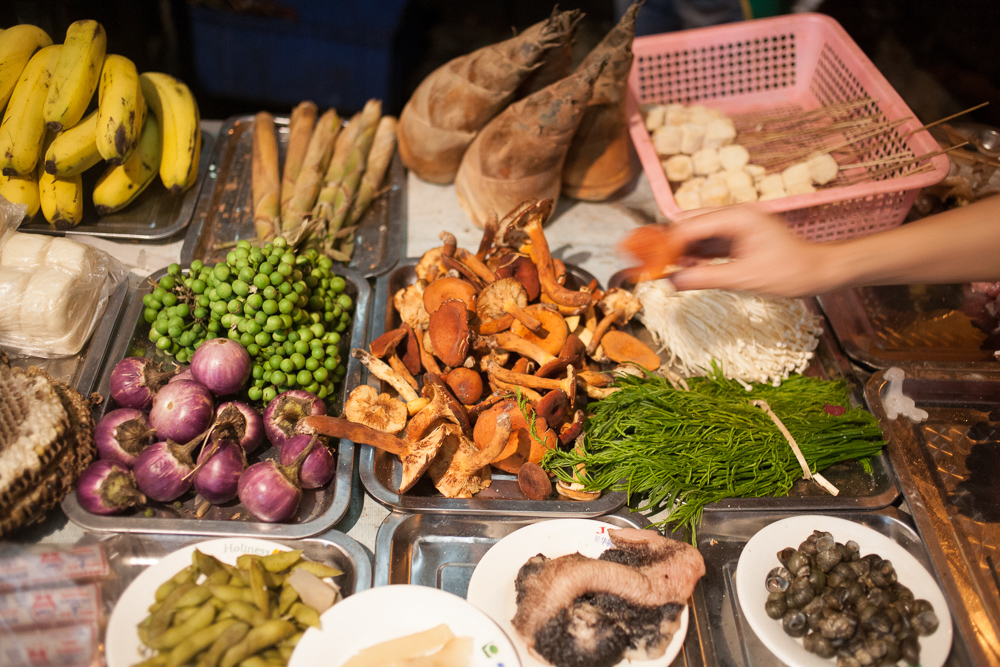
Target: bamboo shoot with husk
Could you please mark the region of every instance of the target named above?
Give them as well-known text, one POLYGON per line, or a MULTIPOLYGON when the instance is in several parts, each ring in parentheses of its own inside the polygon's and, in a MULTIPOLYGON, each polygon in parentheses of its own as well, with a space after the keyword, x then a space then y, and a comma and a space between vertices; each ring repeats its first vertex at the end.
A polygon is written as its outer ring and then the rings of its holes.
POLYGON ((529 74, 516 91, 514 99, 520 99, 540 90, 569 75, 572 70, 573 49, 576 29, 584 14, 578 10, 559 12, 557 6, 553 8, 549 21, 558 21, 564 23, 557 32, 558 40, 549 47, 542 56, 539 66, 529 74))
POLYGON ((318 198, 316 216, 324 220, 325 226, 325 243, 327 248, 333 247, 335 237, 345 219, 367 164, 368 154, 371 148, 376 127, 381 116, 381 102, 377 100, 369 100, 360 114, 351 124, 358 125, 353 132, 353 141, 346 148, 346 155, 335 181, 328 180, 318 198))
POLYGON ((299 173, 296 178, 294 194, 282 212, 282 233, 288 238, 301 239, 308 223, 307 217, 312 210, 323 181, 323 177, 329 164, 335 141, 341 126, 340 117, 334 109, 328 109, 318 120, 309 142, 299 173))
POLYGON ((253 219, 257 237, 262 241, 268 241, 276 236, 280 228, 279 206, 280 202, 279 160, 273 115, 267 112, 259 112, 255 115, 252 142, 252 185, 253 219))
POLYGON ((636 17, 642 3, 634 2, 618 23, 587 56, 580 64, 580 70, 600 60, 607 60, 607 64, 594 85, 590 104, 586 110, 568 151, 562 174, 562 193, 570 197, 591 201, 604 201, 630 183, 634 178, 636 171, 628 130, 625 105, 628 77, 633 59, 631 47, 634 38, 636 17))
POLYGON ((443 184, 452 183, 464 153, 480 130, 510 103, 518 87, 537 65, 546 50, 559 42, 564 31, 575 24, 563 18, 563 12, 533 25, 515 37, 477 50, 449 61, 430 74, 421 82, 408 101, 399 118, 398 147, 403 164, 421 179, 443 184))
POLYGON ((344 226, 336 235, 339 245, 336 249, 349 261, 355 245, 354 232, 371 203, 379 193, 379 188, 395 153, 397 119, 393 116, 383 116, 379 121, 368 158, 367 167, 362 178, 344 226))
POLYGON ((314 127, 318 111, 317 105, 311 101, 303 101, 294 108, 291 114, 289 124, 289 136, 280 189, 280 209, 284 210, 294 194, 295 182, 301 167, 314 127))
POLYGON ((599 61, 508 107, 481 131, 464 156, 455 181, 455 188, 462 208, 475 224, 482 228, 492 214, 512 210, 527 199, 557 199, 561 188, 561 175, 565 156, 592 92, 593 84, 603 68, 603 61, 599 61))

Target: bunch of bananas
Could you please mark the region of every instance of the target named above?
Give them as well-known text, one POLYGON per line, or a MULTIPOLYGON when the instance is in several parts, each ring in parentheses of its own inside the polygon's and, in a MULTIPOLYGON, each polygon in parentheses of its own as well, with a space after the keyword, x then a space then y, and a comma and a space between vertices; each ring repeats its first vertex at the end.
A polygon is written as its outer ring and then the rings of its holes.
POLYGON ((0 194, 12 202, 26 204, 28 219, 41 210, 48 222, 60 230, 79 224, 83 217, 84 188, 82 173, 103 161, 106 167, 93 186, 92 199, 98 214, 105 215, 127 207, 158 175, 167 190, 177 195, 195 184, 201 147, 200 119, 197 104, 188 86, 163 72, 139 73, 133 62, 124 56, 107 53, 107 38, 103 26, 95 20, 81 20, 70 24, 63 44, 54 44, 44 30, 25 23, 0 31, 0 110, 4 110, 0 130, 0 194))

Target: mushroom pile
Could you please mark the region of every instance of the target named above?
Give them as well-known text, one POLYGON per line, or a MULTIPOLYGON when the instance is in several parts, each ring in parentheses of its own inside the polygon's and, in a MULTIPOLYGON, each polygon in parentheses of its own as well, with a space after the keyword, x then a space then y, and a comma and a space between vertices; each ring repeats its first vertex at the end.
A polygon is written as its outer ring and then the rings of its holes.
MULTIPOLYGON (((369 386, 358 386, 347 399, 343 418, 309 418, 310 426, 326 434, 378 447, 399 457, 403 470, 399 493, 404 493, 425 473, 445 498, 468 498, 491 484, 491 468, 517 475, 520 489, 530 499, 544 499, 553 493, 550 478, 537 466, 548 449, 572 446, 583 431, 585 401, 604 398, 614 391, 614 374, 634 365, 653 372, 660 367, 660 358, 652 349, 622 329, 642 307, 636 297, 626 289, 599 290, 596 280, 573 290, 563 263, 551 256, 542 228, 554 202, 547 200, 525 202, 500 220, 492 218, 476 253, 458 247, 454 235, 442 232, 443 245, 426 252, 415 267, 416 281, 393 294, 395 327, 370 342, 368 350, 354 349, 351 353, 391 390, 381 393, 369 386)), ((559 483, 555 487, 560 496, 582 500, 596 497, 579 485, 559 483)))

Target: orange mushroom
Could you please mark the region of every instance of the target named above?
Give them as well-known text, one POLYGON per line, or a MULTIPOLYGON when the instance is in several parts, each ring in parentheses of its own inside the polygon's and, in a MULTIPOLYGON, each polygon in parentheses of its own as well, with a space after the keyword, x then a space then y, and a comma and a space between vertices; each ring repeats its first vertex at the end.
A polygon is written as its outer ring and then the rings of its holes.
POLYGON ((510 326, 511 333, 532 342, 553 355, 558 355, 566 340, 569 332, 565 320, 558 312, 542 304, 535 304, 524 309, 525 313, 536 319, 541 325, 536 329, 530 329, 519 319, 510 326))
POLYGON ((634 363, 651 372, 659 369, 661 362, 659 355, 647 345, 633 336, 621 331, 614 330, 606 333, 603 338, 602 345, 605 355, 617 363, 634 363))
POLYGON ((446 276, 438 279, 428 285, 422 294, 423 304, 426 312, 431 315, 448 299, 457 299, 464 303, 467 310, 474 313, 477 291, 473 285, 463 279, 446 276))
POLYGON ((514 399, 506 399, 481 414, 473 431, 473 438, 478 447, 482 447, 493 438, 497 423, 502 415, 506 414, 510 417, 511 430, 507 444, 500 453, 493 458, 492 465, 500 470, 516 474, 521 465, 527 461, 538 464, 545 452, 558 446, 558 438, 545 421, 536 416, 534 420, 535 430, 542 442, 533 437, 527 420, 514 399))
POLYGON ((468 311, 465 304, 457 299, 446 299, 431 315, 428 330, 434 355, 446 365, 454 368, 462 365, 468 353, 469 343, 468 311))

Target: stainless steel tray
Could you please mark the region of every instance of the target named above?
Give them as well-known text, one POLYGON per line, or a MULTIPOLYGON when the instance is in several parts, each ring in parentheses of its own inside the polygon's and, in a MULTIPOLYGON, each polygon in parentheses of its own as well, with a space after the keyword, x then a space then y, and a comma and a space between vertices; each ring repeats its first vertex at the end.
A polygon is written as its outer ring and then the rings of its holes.
MULTIPOLYGON (((210 535, 136 535, 126 534, 104 535, 88 533, 77 544, 99 543, 104 549, 114 574, 112 578, 102 583, 102 595, 105 602, 113 606, 138 575, 167 555, 186 546, 214 538, 210 535)), ((305 558, 335 567, 344 573, 333 579, 340 587, 344 597, 371 588, 372 569, 369 557, 363 547, 350 537, 338 531, 332 530, 316 536, 292 542, 273 539, 294 549, 302 549, 305 558)))
MULTIPOLYGON (((728 667, 772 666, 780 663, 758 638, 747 622, 736 594, 735 577, 737 564, 744 546, 755 533, 769 524, 792 515, 784 512, 735 513, 727 512, 706 513, 698 532, 697 546, 705 560, 706 573, 693 594, 693 614, 685 644, 685 655, 701 657, 690 663, 712 667, 724 665, 728 667)), ((876 512, 849 512, 830 515, 858 522, 891 538, 910 553, 930 571, 934 572, 927 549, 904 515, 892 507, 876 512)), ((956 632, 947 665, 980 665, 988 663, 971 660, 966 639, 956 632)), ((956 625, 961 599, 953 597, 945 590, 956 625)))
MULTIPOLYGON (((541 520, 540 518, 449 516, 392 512, 383 521, 376 535, 374 585, 409 584, 430 586, 465 597, 473 570, 484 555, 499 540, 518 529, 541 520)), ((645 528, 650 522, 640 514, 625 510, 598 518, 621 527, 645 528)))
POLYGON ((109 298, 102 316, 90 338, 77 355, 71 357, 45 358, 23 355, 18 355, 10 357, 10 363, 15 366, 26 368, 33 366, 41 368, 54 378, 70 385, 84 396, 88 396, 96 387, 97 380, 117 331, 121 325, 124 315, 126 302, 133 287, 133 277, 127 276, 116 288, 109 298))
MULTIPOLYGON (((840 490, 837 496, 831 495, 812 482, 802 479, 797 481, 786 496, 778 497, 732 498, 706 505, 705 512, 726 511, 760 511, 764 510, 787 511, 853 510, 874 509, 890 506, 899 496, 900 492, 887 455, 883 452, 870 460, 871 471, 867 472, 860 461, 849 461, 834 465, 822 471, 824 477, 840 490)), ((841 351, 827 321, 823 318, 823 331, 813 358, 803 375, 829 380, 838 379, 846 381, 850 387, 854 405, 864 405, 863 387, 858 381, 849 361, 841 351)), ((631 330, 632 334, 655 349, 650 333, 640 324, 633 324, 631 330)), ((822 317, 818 304, 812 299, 803 301, 807 309, 822 317)), ((609 287, 622 287, 624 274, 618 273, 609 280, 609 287)), ((660 355, 665 362, 668 356, 664 353, 660 355)))
POLYGON ((818 299, 844 352, 852 359, 873 369, 884 369, 895 365, 906 371, 924 369, 967 371, 1000 371, 1000 367, 993 353, 998 343, 973 327, 968 316, 963 313, 963 284, 852 288, 823 295, 818 299))
POLYGON ((902 392, 930 414, 927 420, 917 424, 904 417, 888 420, 883 402, 888 385, 882 370, 873 374, 866 387, 866 399, 886 431, 889 453, 907 501, 913 511, 915 524, 924 540, 948 598, 965 602, 965 613, 956 615, 956 627, 970 643, 976 664, 1000 664, 1000 483, 1000 411, 1000 374, 962 373, 923 371, 906 374, 902 392))
MULTIPOLYGON (((255 521, 236 500, 223 506, 214 506, 201 518, 195 518, 194 497, 190 492, 181 498, 180 505, 151 502, 147 507, 152 510, 153 516, 146 516, 145 507, 117 516, 101 516, 88 512, 80 506, 74 494, 69 494, 62 502, 62 508, 70 520, 87 530, 181 534, 197 533, 208 535, 242 535, 294 539, 318 534, 333 527, 346 514, 351 498, 351 489, 354 479, 354 443, 342 438, 337 448, 337 466, 334 478, 324 489, 305 490, 296 520, 288 523, 268 523, 255 521)), ((327 400, 328 413, 335 415, 340 414, 345 396, 360 383, 362 365, 347 354, 353 342, 365 340, 370 290, 366 279, 357 272, 349 269, 339 268, 335 271, 347 281, 346 293, 355 301, 355 313, 350 334, 342 337, 343 356, 347 361, 347 373, 336 396, 327 400)), ((151 289, 147 283, 133 293, 130 304, 117 338, 107 358, 97 390, 106 399, 109 395, 110 374, 116 363, 127 356, 147 356, 165 359, 148 340, 149 325, 144 322, 142 296, 151 289)), ((278 453, 274 447, 250 455, 250 462, 274 457, 278 453)), ((150 276, 156 281, 166 273, 162 270, 150 276)), ((105 400, 97 419, 110 407, 105 400)))
MULTIPOLYGON (((211 264, 223 258, 230 248, 218 245, 256 237, 252 219, 252 153, 253 115, 231 117, 224 123, 219 133, 209 172, 208 184, 203 190, 182 249, 181 261, 188 264, 195 258, 211 264)), ((356 235, 356 246, 349 267, 368 277, 380 275, 393 267, 400 258, 405 244, 406 180, 405 170, 397 153, 393 159, 389 171, 390 191, 374 200, 362 219, 356 235)), ((287 147, 289 117, 275 117, 280 160, 284 160, 287 147)))
POLYGON ((124 209, 116 213, 100 216, 94 207, 90 195, 97 178, 104 169, 98 168, 90 169, 84 175, 85 204, 83 221, 75 227, 67 230, 55 230, 39 213, 32 222, 19 226, 19 231, 71 236, 82 234, 113 239, 128 239, 146 241, 165 239, 183 231, 191 221, 195 206, 203 187, 215 141, 213 136, 202 130, 202 149, 199 162, 197 182, 189 190, 179 196, 172 196, 157 177, 138 198, 124 209))
MULTIPOLYGON (((491 486, 470 499, 445 498, 430 484, 423 479, 405 494, 397 494, 402 471, 398 458, 369 446, 362 446, 360 457, 360 477, 367 491, 377 500, 392 509, 410 512, 453 513, 546 517, 595 517, 613 512, 627 503, 623 492, 607 492, 594 501, 575 501, 556 499, 537 501, 527 500, 519 490, 516 475, 493 470, 491 486)), ((408 258, 377 280, 369 340, 373 340, 381 334, 398 326, 399 320, 392 303, 392 295, 399 289, 413 283, 416 279, 414 270, 419 258, 408 258)), ((581 284, 590 283, 592 275, 571 265, 567 267, 568 275, 581 284)))

